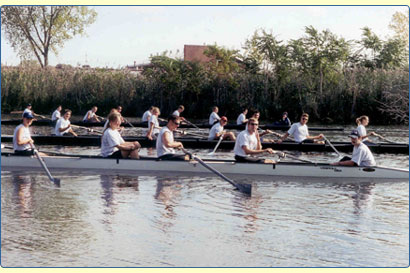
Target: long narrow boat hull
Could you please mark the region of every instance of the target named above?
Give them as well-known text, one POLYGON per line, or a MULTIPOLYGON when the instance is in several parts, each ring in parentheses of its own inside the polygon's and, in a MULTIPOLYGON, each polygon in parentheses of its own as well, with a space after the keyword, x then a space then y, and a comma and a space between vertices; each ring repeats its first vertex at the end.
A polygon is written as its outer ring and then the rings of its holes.
MULTIPOLYGON (((106 122, 87 122, 77 121, 71 123, 74 125, 86 127, 103 127, 106 122)), ((275 130, 282 130, 284 131, 289 129, 289 126, 282 126, 271 124, 267 124, 265 125, 261 125, 260 128, 266 130, 266 129, 275 130)), ((326 128, 324 127, 309 127, 309 131, 342 131, 345 129, 338 127, 326 128)), ((131 122, 129 123, 124 123, 120 126, 127 127, 138 127, 147 128, 147 122, 131 122)), ((246 125, 228 124, 224 126, 225 129, 236 130, 244 130, 246 125)), ((37 120, 33 122, 33 126, 51 126, 51 120, 37 120)), ((3 125, 17 125, 21 123, 21 120, 17 120, 11 119, 13 120, 2 120, 1 123, 3 125)), ((202 124, 195 124, 199 128, 211 128, 212 126, 208 124, 202 124)), ((195 128, 195 126, 188 124, 180 124, 180 128, 195 128)), ((166 125, 166 122, 160 122, 161 127, 162 126, 166 125)))
MULTIPOLYGON (((101 146, 101 137, 89 135, 76 137, 68 136, 32 136, 32 137, 36 144, 45 145, 85 146, 101 146)), ((295 150, 305 152, 315 151, 322 152, 333 152, 333 149, 327 144, 302 143, 302 144, 286 141, 281 144, 266 142, 262 143, 263 147, 267 148, 269 147, 276 150, 295 150)), ((375 153, 409 154, 409 144, 403 143, 391 144, 393 143, 380 143, 368 147, 375 153)), ((207 139, 191 138, 175 138, 188 148, 205 149, 213 149, 217 143, 217 140, 209 141, 207 139)), ((124 137, 124 141, 138 141, 144 147, 155 147, 155 142, 149 140, 145 137, 124 137)), ((338 151, 343 152, 351 153, 353 149, 351 142, 332 142, 332 143, 338 151)), ((221 149, 234 149, 234 141, 222 141, 219 147, 221 149)), ((1 143, 12 142, 12 136, 1 136, 1 143)))
MULTIPOLYGON (((354 167, 332 166, 328 164, 313 164, 286 162, 281 162, 274 165, 270 164, 246 163, 238 163, 234 161, 224 160, 205 160, 206 163, 225 175, 243 176, 247 178, 252 178, 253 176, 282 177, 317 178, 352 179, 362 181, 376 181, 385 180, 408 181, 409 177, 409 170, 383 167, 354 167)), ((60 169, 69 170, 79 170, 112 171, 131 172, 136 174, 140 174, 146 172, 160 172, 169 173, 174 172, 183 173, 188 175, 201 174, 210 174, 209 170, 205 168, 196 161, 158 161, 154 158, 144 158, 139 160, 127 159, 110 159, 93 156, 54 156, 52 157, 44 157, 45 163, 51 171, 60 169)), ((2 170, 17 168, 41 168, 41 166, 36 158, 27 156, 16 156, 12 154, 2 153, 1 160, 2 170)))

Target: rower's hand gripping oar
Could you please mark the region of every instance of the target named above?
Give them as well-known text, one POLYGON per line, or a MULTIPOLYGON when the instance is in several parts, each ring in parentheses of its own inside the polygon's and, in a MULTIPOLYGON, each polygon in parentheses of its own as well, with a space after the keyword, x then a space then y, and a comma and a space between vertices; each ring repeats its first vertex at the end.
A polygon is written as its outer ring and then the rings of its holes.
POLYGON ((396 142, 389 140, 382 136, 376 133, 373 133, 373 135, 389 143, 396 143, 396 142))
POLYGON ((213 151, 207 154, 207 155, 211 156, 215 154, 216 151, 223 139, 223 135, 221 136, 220 136, 219 140, 216 145, 213 151))
POLYGON ((237 183, 227 177, 212 167, 206 164, 202 159, 188 151, 183 148, 180 149, 186 154, 190 155, 191 157, 192 158, 196 160, 203 166, 217 175, 222 178, 226 181, 232 185, 241 192, 247 194, 251 195, 252 187, 252 185, 250 184, 243 184, 237 183))
POLYGON ((51 174, 46 165, 43 159, 40 155, 38 151, 35 147, 34 144, 31 144, 31 146, 33 150, 35 155, 46 173, 50 180, 51 181, 58 186, 60 186, 60 179, 58 178, 54 178, 51 174))

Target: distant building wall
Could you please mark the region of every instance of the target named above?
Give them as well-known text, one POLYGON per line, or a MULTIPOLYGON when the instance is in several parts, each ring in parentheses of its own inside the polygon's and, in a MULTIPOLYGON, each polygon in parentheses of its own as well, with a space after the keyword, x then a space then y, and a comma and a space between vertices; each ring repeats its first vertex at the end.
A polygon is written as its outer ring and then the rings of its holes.
POLYGON ((204 55, 204 51, 209 47, 207 46, 193 45, 184 45, 184 60, 187 61, 188 61, 209 62, 211 59, 204 55))

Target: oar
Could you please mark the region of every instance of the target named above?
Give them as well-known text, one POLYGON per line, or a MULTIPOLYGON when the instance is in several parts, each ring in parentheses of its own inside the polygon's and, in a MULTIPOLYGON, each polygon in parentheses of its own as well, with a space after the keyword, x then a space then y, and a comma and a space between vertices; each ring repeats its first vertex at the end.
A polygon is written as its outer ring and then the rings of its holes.
POLYGON ((288 153, 285 153, 285 157, 286 157, 297 160, 302 162, 314 164, 316 165, 318 163, 309 160, 303 159, 301 159, 296 156, 292 155, 288 153))
POLYGON ((186 150, 183 147, 182 150, 185 154, 192 156, 190 157, 196 160, 202 165, 206 168, 225 180, 226 181, 232 185, 241 192, 247 194, 251 195, 252 187, 252 185, 250 184, 243 184, 237 183, 232 180, 228 178, 224 175, 212 167, 206 164, 202 159, 186 150))
POLYGON ((389 143, 396 143, 396 142, 389 140, 382 136, 376 133, 373 134, 377 137, 378 137, 383 140, 389 143))
POLYGON ((124 117, 124 121, 128 124, 133 128, 136 128, 131 124, 133 123, 131 123, 126 119, 124 117))
POLYGON ((189 125, 190 125, 196 128, 196 129, 200 129, 198 126, 185 119, 184 121, 189 125))
POLYGON ((330 146, 338 155, 340 158, 341 156, 341 154, 339 152, 328 139, 324 136, 323 137, 324 139, 330 146))
POLYGON ((175 130, 175 132, 185 135, 187 134, 200 137, 202 138, 206 137, 203 135, 194 133, 181 130, 175 130))
POLYGON ((39 154, 39 153, 35 147, 34 144, 31 144, 31 146, 38 160, 46 173, 50 180, 51 181, 57 185, 60 186, 60 179, 58 178, 54 178, 51 174, 46 165, 44 161, 39 154))
POLYGON ((86 130, 90 132, 95 132, 99 134, 103 134, 103 132, 98 130, 96 130, 86 127, 76 125, 72 124, 71 123, 71 127, 82 129, 86 130))
POLYGON ((219 139, 219 140, 216 145, 213 151, 207 154, 207 155, 211 156, 215 154, 216 151, 223 139, 223 137, 222 135, 219 139))

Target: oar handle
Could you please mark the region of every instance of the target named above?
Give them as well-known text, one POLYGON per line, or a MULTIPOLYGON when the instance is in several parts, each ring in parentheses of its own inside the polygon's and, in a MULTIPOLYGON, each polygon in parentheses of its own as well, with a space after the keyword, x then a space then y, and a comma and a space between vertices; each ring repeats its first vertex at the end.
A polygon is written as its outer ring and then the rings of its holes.
POLYGON ((338 155, 340 158, 341 154, 339 152, 328 139, 324 136, 323 137, 324 139, 330 146, 338 155))
POLYGON ((35 147, 33 143, 30 144, 32 148, 34 153, 41 165, 44 170, 49 178, 52 182, 58 185, 60 185, 60 179, 57 178, 53 178, 53 177, 47 167, 44 161, 40 155, 38 151, 35 147))

